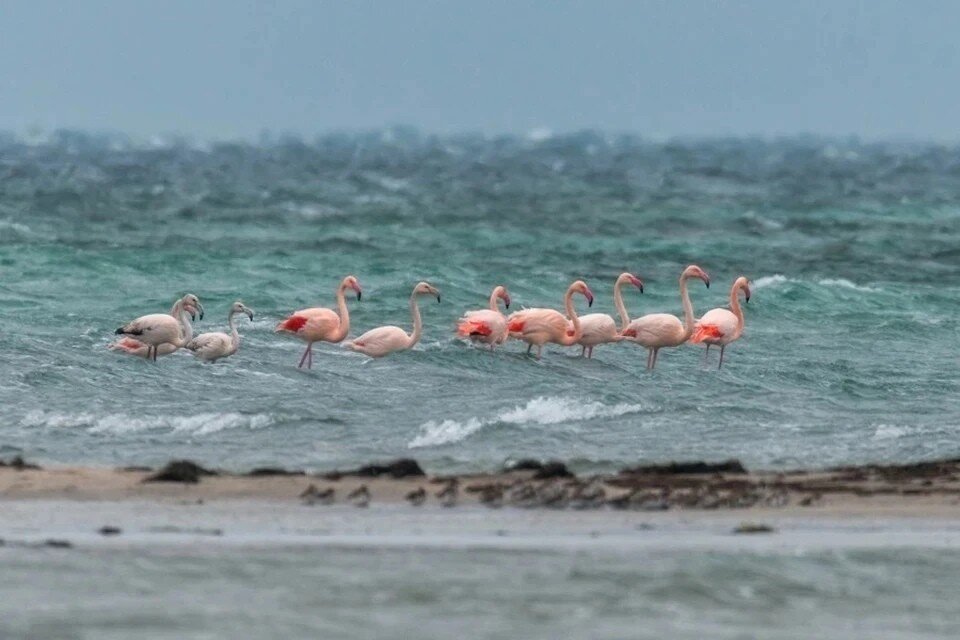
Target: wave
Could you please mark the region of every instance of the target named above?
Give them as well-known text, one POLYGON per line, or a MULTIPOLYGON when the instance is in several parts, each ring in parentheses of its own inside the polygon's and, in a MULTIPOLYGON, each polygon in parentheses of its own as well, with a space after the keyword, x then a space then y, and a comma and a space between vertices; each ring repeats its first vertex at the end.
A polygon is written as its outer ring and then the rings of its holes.
POLYGON ((829 278, 819 280, 817 284, 824 286, 840 287, 862 292, 877 292, 881 291, 880 289, 862 285, 859 285, 849 280, 841 278, 836 279, 829 278))
POLYGON ((616 417, 641 411, 643 407, 638 404, 621 403, 609 406, 599 402, 583 402, 568 398, 554 397, 539 397, 529 401, 523 406, 518 406, 502 412, 495 417, 484 419, 473 417, 463 421, 448 419, 440 421, 429 421, 421 425, 419 434, 408 444, 408 448, 416 448, 449 444, 462 441, 485 427, 498 424, 527 425, 547 425, 606 417, 616 417))
MULTIPOLYGON (((825 287, 836 287, 848 289, 860 292, 873 293, 882 291, 881 289, 864 285, 860 285, 844 278, 823 278, 816 281, 814 284, 825 287)), ((773 275, 760 277, 752 281, 751 285, 753 289, 770 288, 776 288, 787 283, 797 283, 803 281, 785 276, 781 274, 775 274, 773 275)))
POLYGON ((769 287, 776 287, 792 280, 781 274, 775 274, 770 276, 763 276, 752 281, 751 285, 754 290, 769 287))
POLYGON ((70 414, 42 411, 31 411, 21 421, 21 426, 26 427, 73 428, 83 429, 92 434, 105 434, 118 435, 147 431, 164 430, 174 433, 186 433, 199 436, 237 428, 259 429, 274 424, 274 417, 264 414, 219 413, 202 413, 190 416, 163 416, 135 417, 125 414, 110 414, 97 416, 89 413, 70 414))

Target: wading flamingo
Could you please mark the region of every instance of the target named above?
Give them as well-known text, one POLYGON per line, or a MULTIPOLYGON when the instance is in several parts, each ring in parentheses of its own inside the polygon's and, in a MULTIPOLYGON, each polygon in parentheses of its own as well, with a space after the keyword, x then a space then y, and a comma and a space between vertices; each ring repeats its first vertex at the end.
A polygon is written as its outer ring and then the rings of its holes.
MULTIPOLYGON (((200 319, 203 319, 203 311, 198 298, 192 294, 188 294, 174 303, 169 314, 180 322, 184 337, 188 342, 193 336, 193 328, 191 322, 195 317, 198 307, 200 311, 200 319), (179 308, 182 304, 184 313, 179 308)), ((128 337, 124 337, 108 345, 108 349, 121 352, 130 355, 146 359, 150 353, 150 347, 136 339, 128 337)), ((158 347, 158 356, 168 355, 176 351, 177 347, 171 344, 163 344, 158 347)))
POLYGON ((425 282, 420 282, 415 286, 409 300, 413 324, 413 332, 408 335, 402 328, 395 326, 383 326, 370 330, 354 340, 346 342, 344 346, 373 358, 382 357, 394 352, 407 350, 414 346, 419 340, 422 334, 422 322, 417 300, 417 295, 435 295, 439 304, 441 298, 439 290, 425 282))
POLYGON ((679 282, 680 292, 684 315, 683 321, 671 314, 659 313, 645 315, 632 321, 622 333, 623 338, 634 342, 648 349, 647 369, 655 369, 658 352, 662 347, 676 347, 686 342, 694 332, 694 315, 687 288, 687 280, 691 278, 700 278, 709 289, 710 281, 708 275, 698 266, 690 265, 682 272, 679 282))
POLYGON ((502 344, 507 336, 507 325, 506 318, 500 311, 498 307, 498 299, 503 299, 505 308, 509 309, 511 301, 507 288, 501 285, 494 288, 489 299, 489 309, 469 311, 458 321, 457 334, 463 337, 468 337, 472 341, 490 345, 490 351, 494 350, 495 345, 502 344))
POLYGON ((239 314, 246 314, 252 322, 254 318, 254 312, 241 302, 237 301, 232 306, 228 315, 228 324, 230 331, 229 335, 222 332, 212 332, 200 334, 186 344, 185 348, 189 350, 197 357, 206 362, 214 362, 219 359, 233 355, 238 351, 240 343, 240 337, 234 323, 234 315, 239 314))
MULTIPOLYGON (((581 356, 592 358, 593 348, 597 345, 621 340, 616 323, 610 315, 602 313, 592 313, 579 318, 583 334, 577 344, 582 345, 581 356)), ((614 303, 620 317, 620 331, 625 331, 630 321, 622 296, 622 285, 631 284, 639 289, 640 293, 643 294, 643 282, 632 274, 624 272, 620 275, 615 282, 613 295, 614 303)), ((572 326, 567 330, 572 332, 572 326)))
POLYGON ((742 276, 735 280, 730 290, 729 309, 723 308, 715 308, 704 314, 696 324, 695 330, 690 340, 694 343, 706 343, 705 362, 711 345, 719 345, 721 350, 718 369, 722 367, 725 346, 738 339, 742 334, 745 322, 743 312, 739 302, 738 291, 743 291, 746 303, 750 302, 751 292, 748 279, 742 276))
POLYGON ((275 329, 276 333, 288 333, 308 343, 297 368, 302 368, 306 361, 308 369, 312 367, 312 347, 314 342, 321 341, 339 343, 347 336, 350 326, 349 313, 345 299, 345 290, 350 289, 355 290, 357 301, 361 300, 362 292, 357 278, 349 274, 341 282, 336 291, 337 313, 327 308, 318 307, 303 309, 295 312, 277 325, 275 329))
POLYGON ((116 334, 134 338, 148 347, 147 358, 156 361, 159 347, 169 344, 174 351, 186 345, 188 341, 181 325, 187 323, 186 314, 194 314, 197 308, 202 308, 196 296, 189 294, 175 304, 180 317, 179 321, 169 314, 150 314, 139 318, 115 330, 116 334), (196 301, 196 308, 190 302, 196 301), (183 302, 190 297, 188 304, 183 302))
POLYGON ((510 336, 528 342, 527 354, 531 354, 532 346, 537 345, 537 359, 540 359, 543 345, 548 342, 567 346, 576 345, 582 334, 582 328, 574 307, 572 297, 574 293, 580 293, 587 299, 588 305, 592 306, 594 296, 585 282, 578 280, 569 286, 564 296, 566 316, 553 309, 539 308, 525 309, 511 314, 507 320, 510 336), (572 332, 567 330, 572 323, 572 332))

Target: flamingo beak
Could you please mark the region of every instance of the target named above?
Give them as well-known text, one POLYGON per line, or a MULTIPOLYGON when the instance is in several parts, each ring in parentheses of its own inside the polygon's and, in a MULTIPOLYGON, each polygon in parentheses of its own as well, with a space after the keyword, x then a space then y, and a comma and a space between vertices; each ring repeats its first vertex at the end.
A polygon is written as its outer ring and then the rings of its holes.
POLYGON ((440 294, 437 294, 437 300, 439 304, 441 302, 441 298, 440 294))
POLYGON ((121 328, 117 328, 115 332, 115 335, 122 335, 124 332, 123 327, 119 327, 121 328))
POLYGON ((745 293, 745 303, 749 303, 751 295, 751 291, 748 287, 744 289, 745 293))
POLYGON ((705 284, 708 289, 710 288, 710 282, 709 278, 705 276, 704 279, 705 284))
POLYGON ((247 309, 247 311, 246 312, 251 322, 252 321, 254 320, 254 314, 252 310, 247 309))
POLYGON ((643 281, 638 278, 634 277, 630 280, 634 286, 638 288, 641 294, 644 292, 644 286, 643 281))
POLYGON ((356 297, 358 302, 361 301, 362 297, 362 291, 358 288, 356 291, 356 297))
POLYGON ((204 309, 202 304, 198 301, 198 305, 197 306, 199 310, 199 318, 201 321, 204 317, 204 309))
POLYGON ((511 302, 511 300, 509 296, 504 296, 503 300, 504 300, 506 310, 507 309, 509 309, 511 302))
POLYGON ((590 290, 587 288, 584 292, 584 294, 587 299, 588 303, 588 307, 592 307, 592 305, 594 301, 594 296, 590 290))

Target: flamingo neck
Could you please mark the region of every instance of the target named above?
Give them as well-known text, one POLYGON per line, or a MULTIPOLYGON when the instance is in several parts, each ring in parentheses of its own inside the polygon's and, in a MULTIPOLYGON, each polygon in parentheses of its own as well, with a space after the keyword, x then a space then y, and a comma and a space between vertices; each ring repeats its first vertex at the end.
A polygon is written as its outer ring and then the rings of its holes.
POLYGON ((339 320, 339 328, 336 336, 336 341, 342 340, 349 333, 350 325, 349 311, 345 299, 345 287, 341 284, 337 291, 336 296, 339 320))
POLYGON ((411 348, 419 341, 422 334, 422 323, 421 316, 417 301, 417 294, 415 293, 411 295, 409 303, 413 322, 413 332, 409 335, 407 349, 411 348))
POLYGON ((573 303, 573 290, 568 289, 564 297, 565 303, 565 311, 573 326, 573 335, 565 335, 562 344, 569 346, 577 343, 582 338, 582 328, 573 303))
POLYGON ((626 330, 630 322, 630 320, 622 295, 622 287, 624 283, 618 279, 615 284, 613 298, 616 309, 620 317, 621 325, 620 331, 621 333, 626 330))
POLYGON ((235 318, 236 313, 235 311, 231 311, 228 316, 228 325, 230 330, 232 345, 235 351, 239 347, 240 337, 237 329, 235 325, 234 316, 235 318))
POLYGON ((682 276, 679 285, 684 315, 684 324, 685 328, 683 341, 686 341, 693 333, 695 328, 693 308, 689 296, 687 284, 687 277, 682 276))
POLYGON ((739 287, 735 285, 731 290, 730 295, 730 308, 736 317, 737 319, 737 326, 735 335, 739 337, 743 330, 745 322, 743 311, 739 301, 738 291, 739 287))
POLYGON ((499 312, 498 301, 498 294, 495 288, 489 299, 489 306, 490 310, 495 312, 499 312))
POLYGON ((179 301, 175 306, 175 309, 182 329, 179 343, 173 343, 177 348, 181 348, 191 341, 193 338, 193 330, 189 313, 179 301))

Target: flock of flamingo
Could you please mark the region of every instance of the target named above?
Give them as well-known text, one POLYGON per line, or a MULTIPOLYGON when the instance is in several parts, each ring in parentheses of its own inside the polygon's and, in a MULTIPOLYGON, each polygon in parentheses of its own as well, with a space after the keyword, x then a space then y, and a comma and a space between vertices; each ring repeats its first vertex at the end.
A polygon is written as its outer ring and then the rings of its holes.
MULTIPOLYGON (((622 286, 630 284, 643 293, 643 282, 631 273, 622 273, 613 284, 613 301, 620 318, 619 329, 613 317, 602 312, 578 316, 572 297, 579 293, 591 307, 595 296, 585 282, 577 280, 568 287, 564 296, 564 313, 550 308, 526 308, 507 316, 499 310, 499 300, 507 310, 512 300, 505 286, 496 286, 490 295, 488 308, 466 312, 458 321, 456 332, 460 337, 494 348, 511 338, 528 343, 527 354, 536 346, 536 359, 540 358, 545 343, 582 347, 581 355, 591 359, 595 347, 605 343, 632 342, 648 350, 647 369, 655 369, 660 348, 680 346, 688 342, 706 344, 705 361, 711 346, 720 346, 719 369, 722 365, 725 347, 740 337, 744 328, 744 316, 739 300, 740 292, 748 303, 751 294, 748 279, 741 276, 732 285, 729 296, 729 308, 714 308, 696 320, 687 285, 689 279, 700 279, 709 288, 711 279, 699 266, 689 265, 681 274, 679 282, 683 319, 669 313, 652 313, 630 320, 623 298, 622 286)), ((417 296, 434 296, 440 301, 440 290, 424 281, 414 287, 409 302, 413 326, 411 334, 396 326, 381 326, 345 342, 351 328, 345 292, 352 290, 360 301, 362 292, 357 278, 349 274, 336 289, 336 311, 321 306, 298 310, 276 325, 276 332, 291 335, 307 343, 297 368, 312 368, 313 344, 317 342, 342 343, 348 348, 375 359, 413 347, 422 337, 422 323, 417 296)), ((154 361, 159 357, 185 348, 202 361, 211 362, 233 355, 239 349, 240 337, 233 320, 236 315, 247 315, 252 322, 255 313, 239 301, 232 304, 228 316, 229 333, 216 332, 193 335, 192 321, 203 318, 203 307, 196 295, 188 294, 175 302, 169 314, 151 314, 140 317, 117 329, 115 333, 124 337, 109 345, 111 349, 154 361)))

